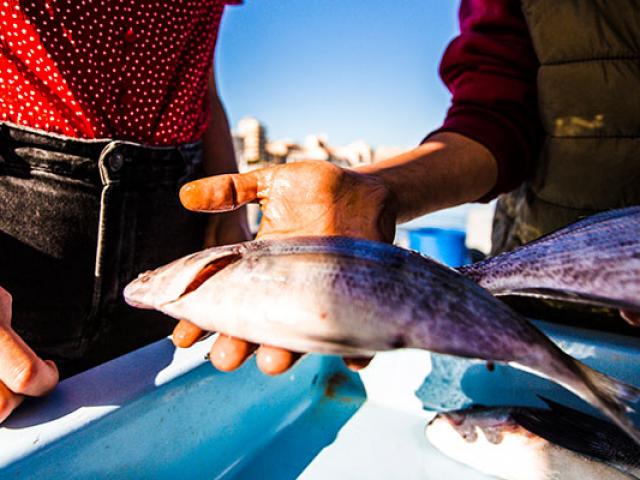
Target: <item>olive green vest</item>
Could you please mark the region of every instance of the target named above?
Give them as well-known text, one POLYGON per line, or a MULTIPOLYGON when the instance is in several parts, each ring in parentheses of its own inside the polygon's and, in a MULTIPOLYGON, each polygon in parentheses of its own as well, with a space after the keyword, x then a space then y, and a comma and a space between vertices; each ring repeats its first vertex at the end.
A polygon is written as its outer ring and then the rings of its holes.
POLYGON ((540 64, 537 78, 539 111, 546 137, 531 179, 516 191, 500 197, 497 204, 493 235, 493 253, 508 250, 583 217, 602 210, 640 204, 640 0, 522 0, 522 7, 540 64))

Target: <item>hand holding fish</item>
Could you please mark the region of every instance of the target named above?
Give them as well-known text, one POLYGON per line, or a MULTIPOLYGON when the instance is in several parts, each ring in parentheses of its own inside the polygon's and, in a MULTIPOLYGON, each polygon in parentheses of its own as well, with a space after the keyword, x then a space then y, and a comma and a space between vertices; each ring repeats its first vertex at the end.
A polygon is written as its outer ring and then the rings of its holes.
POLYGON ((5 420, 22 401, 25 395, 34 396, 40 396, 46 394, 55 387, 58 381, 58 371, 53 361, 44 361, 37 356, 16 333, 11 327, 12 307, 12 297, 7 291, 0 287, 0 422, 5 420))
MULTIPOLYGON (((182 204, 190 210, 209 212, 231 211, 251 202, 260 202, 263 217, 257 237, 265 239, 299 236, 346 236, 389 242, 393 240, 396 221, 404 221, 435 210, 478 199, 489 191, 495 183, 497 168, 491 153, 482 145, 464 136, 449 132, 435 134, 418 147, 396 157, 352 170, 342 169, 328 162, 300 162, 239 174, 218 175, 187 184, 181 191, 182 204)), ((212 349, 211 360, 220 370, 231 370, 238 367, 257 347, 222 335, 212 349)), ((273 374, 285 371, 298 357, 280 349, 262 347, 257 352, 257 363, 264 372, 273 374)), ((175 329, 173 339, 177 346, 188 347, 202 336, 202 330, 182 321, 175 329)), ((350 359, 349 366, 360 367, 363 363, 350 359)))
MULTIPOLYGON (((262 209, 262 218, 258 238, 277 238, 306 235, 336 236, 343 235, 389 242, 393 240, 396 222, 393 196, 383 183, 374 177, 342 169, 327 162, 304 162, 251 171, 247 173, 214 176, 190 183, 183 187, 180 197, 185 207, 193 211, 220 212, 234 210, 250 202, 260 202, 262 209)), ((235 338, 221 335, 212 348, 210 356, 212 363, 221 370, 228 371, 237 368, 256 350, 257 346, 235 338)), ((300 355, 278 348, 262 346, 256 351, 257 363, 261 370, 269 374, 278 374, 288 369, 300 355)), ((189 347, 202 336, 202 330, 182 320, 173 333, 174 343, 180 347, 189 347)), ((351 358, 347 362, 353 369, 367 365, 368 359, 351 358)))

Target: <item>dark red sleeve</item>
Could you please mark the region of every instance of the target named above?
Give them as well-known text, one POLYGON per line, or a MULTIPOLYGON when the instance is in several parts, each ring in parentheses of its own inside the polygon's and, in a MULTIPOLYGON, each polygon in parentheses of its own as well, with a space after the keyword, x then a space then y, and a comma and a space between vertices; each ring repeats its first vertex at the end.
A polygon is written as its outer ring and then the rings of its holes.
POLYGON ((542 133, 537 107, 536 82, 538 63, 518 0, 462 0, 459 15, 461 33, 447 47, 440 66, 440 75, 453 96, 452 103, 442 127, 431 134, 446 131, 459 133, 480 142, 491 151, 498 163, 498 180, 493 190, 480 201, 487 201, 499 194, 514 189, 529 175, 541 143, 542 133))

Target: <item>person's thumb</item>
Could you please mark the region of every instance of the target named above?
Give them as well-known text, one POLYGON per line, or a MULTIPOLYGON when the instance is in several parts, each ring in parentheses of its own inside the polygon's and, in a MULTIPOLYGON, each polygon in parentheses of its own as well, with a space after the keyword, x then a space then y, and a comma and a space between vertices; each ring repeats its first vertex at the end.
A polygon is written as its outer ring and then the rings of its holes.
POLYGON ((59 378, 58 369, 52 361, 42 361, 11 328, 0 327, 0 380, 14 393, 32 396, 41 396, 52 390, 57 385, 59 378))
POLYGON ((180 199, 184 207, 192 211, 207 212, 216 212, 233 210, 241 206, 254 201, 258 200, 259 182, 262 174, 260 169, 246 173, 218 175, 197 180, 184 185, 180 191, 180 199))
POLYGON ((11 297, 5 290, 0 287, 0 381, 14 393, 35 396, 43 395, 53 389, 59 380, 59 374, 56 365, 51 361, 42 361, 17 334, 11 327, 11 297))

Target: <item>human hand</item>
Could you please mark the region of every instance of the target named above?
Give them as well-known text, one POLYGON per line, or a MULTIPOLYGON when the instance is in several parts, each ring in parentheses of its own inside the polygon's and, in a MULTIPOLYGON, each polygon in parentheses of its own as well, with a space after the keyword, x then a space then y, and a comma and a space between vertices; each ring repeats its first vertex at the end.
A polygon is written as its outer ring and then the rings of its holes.
POLYGON ((367 175, 344 169, 325 161, 308 161, 260 169, 241 174, 218 175, 191 182, 181 188, 180 197, 183 204, 189 210, 204 212, 229 212, 251 202, 259 202, 262 210, 262 219, 258 233, 258 238, 272 238, 309 235, 338 236, 351 236, 389 242, 393 240, 395 229, 395 216, 393 196, 388 188, 373 175, 367 175))
MULTIPOLYGON (((262 209, 262 218, 258 238, 281 238, 291 236, 315 235, 334 236, 343 235, 391 242, 394 236, 396 215, 394 197, 386 185, 372 175, 366 175, 342 169, 328 162, 319 161, 294 163, 256 170, 242 174, 219 175, 195 181, 184 186, 179 194, 182 202, 187 209, 203 212, 230 211, 248 203, 258 201, 262 209)), ((299 358, 300 354, 265 345, 259 347, 241 340, 221 335, 212 346, 210 359, 219 370, 229 371, 239 367, 257 348, 256 357, 258 367, 266 374, 278 374, 284 372, 299 358)), ((174 332, 174 344, 184 347, 192 345, 202 334, 201 329, 182 321, 174 332)), ((354 358, 346 360, 350 367, 356 369, 366 366, 370 359, 354 358)))
POLYGON ((25 395, 30 396, 41 396, 46 394, 54 388, 58 382, 59 376, 57 368, 52 360, 44 361, 37 356, 16 333, 11 327, 12 309, 12 296, 0 286, 0 422, 4 421, 22 401, 25 395))

